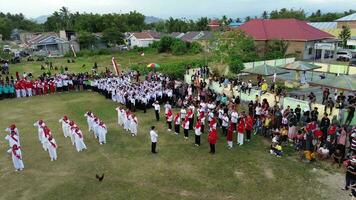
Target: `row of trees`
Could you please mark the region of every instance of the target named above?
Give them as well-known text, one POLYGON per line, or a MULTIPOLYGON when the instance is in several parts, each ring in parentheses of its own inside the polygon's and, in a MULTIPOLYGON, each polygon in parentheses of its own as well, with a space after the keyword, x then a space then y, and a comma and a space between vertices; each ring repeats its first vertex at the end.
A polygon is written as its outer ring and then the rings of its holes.
POLYGON ((25 30, 34 31, 38 30, 40 29, 39 25, 25 18, 23 14, 13 14, 7 13, 7 14, 0 12, 0 34, 2 34, 3 38, 6 39, 10 39, 11 33, 12 30, 16 28, 25 30))
MULTIPOLYGON (((317 10, 316 12, 312 12, 309 16, 303 9, 297 9, 299 10, 283 8, 279 10, 274 10, 270 12, 264 11, 261 16, 262 19, 271 19, 288 18, 292 18, 309 21, 314 22, 329 22, 351 14, 356 13, 356 10, 355 10, 349 9, 351 10, 340 13, 336 12, 332 12, 322 13, 321 10, 317 10)), ((247 17, 247 21, 251 19, 251 17, 247 17)))

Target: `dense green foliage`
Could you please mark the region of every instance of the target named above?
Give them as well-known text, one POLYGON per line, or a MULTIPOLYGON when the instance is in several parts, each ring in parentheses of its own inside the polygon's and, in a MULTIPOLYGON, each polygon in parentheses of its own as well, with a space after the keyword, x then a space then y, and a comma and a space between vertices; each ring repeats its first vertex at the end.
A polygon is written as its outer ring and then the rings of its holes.
POLYGON ((178 39, 168 36, 164 36, 158 41, 154 42, 151 46, 151 47, 156 49, 158 53, 171 53, 175 55, 183 55, 188 53, 195 54, 202 52, 202 47, 198 42, 194 42, 190 43, 191 42, 185 42, 180 39, 178 39))

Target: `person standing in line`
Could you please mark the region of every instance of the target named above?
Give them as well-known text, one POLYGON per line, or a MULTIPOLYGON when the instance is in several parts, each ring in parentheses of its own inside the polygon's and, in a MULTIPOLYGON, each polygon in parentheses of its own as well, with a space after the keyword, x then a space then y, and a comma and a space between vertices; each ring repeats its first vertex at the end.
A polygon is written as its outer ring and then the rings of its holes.
POLYGON ((155 111, 156 122, 157 121, 159 121, 160 117, 159 112, 160 114, 160 106, 158 101, 157 101, 151 105, 154 107, 155 111))
POLYGON ((180 121, 181 123, 180 113, 177 113, 174 118, 174 122, 175 134, 177 134, 178 135, 180 131, 180 121))
POLYGON ((187 139, 188 139, 189 133, 189 120, 188 116, 186 116, 182 124, 182 126, 184 130, 184 138, 187 139))
POLYGON ((49 154, 51 161, 53 161, 57 160, 57 147, 58 147, 56 142, 54 138, 51 136, 48 137, 48 142, 46 143, 49 154))
POLYGON ((195 127, 195 144, 196 146, 200 146, 201 142, 201 120, 198 120, 195 127))
POLYGON ((237 139, 237 144, 241 146, 242 145, 243 145, 244 136, 245 128, 245 122, 244 118, 240 118, 239 123, 238 121, 237 132, 238 132, 237 135, 238 136, 237 139))
POLYGON ((169 132, 173 129, 172 128, 173 114, 171 109, 170 108, 167 112, 167 117, 166 115, 167 119, 168 130, 169 132))
POLYGON ((155 154, 157 153, 156 150, 158 135, 155 129, 155 126, 152 126, 150 131, 151 145, 151 151, 154 155, 155 154))
POLYGON ((16 144, 15 144, 6 152, 11 153, 12 153, 12 159, 15 170, 16 171, 22 171, 24 168, 24 166, 22 158, 22 154, 20 148, 21 147, 16 144))
POLYGON ((227 114, 228 113, 224 113, 223 117, 222 118, 222 132, 223 136, 226 136, 227 135, 227 131, 229 124, 229 118, 227 114))
POLYGON ((230 123, 230 125, 227 131, 227 138, 226 136, 227 140, 228 148, 231 149, 233 148, 233 134, 236 128, 237 127, 233 124, 235 123, 230 123))
POLYGON ((210 152, 208 153, 215 154, 215 145, 217 141, 217 130, 215 129, 211 129, 209 134, 208 137, 208 141, 210 145, 210 152))
POLYGON ((251 134, 253 127, 253 122, 254 120, 251 114, 247 116, 245 121, 246 133, 246 140, 248 143, 251 139, 251 134))

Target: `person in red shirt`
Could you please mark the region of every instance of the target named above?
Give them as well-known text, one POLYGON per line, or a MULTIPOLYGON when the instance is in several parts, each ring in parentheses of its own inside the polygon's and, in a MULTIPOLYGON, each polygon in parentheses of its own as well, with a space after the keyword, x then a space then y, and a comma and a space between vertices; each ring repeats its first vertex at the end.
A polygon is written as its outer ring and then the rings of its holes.
POLYGON ((208 137, 208 141, 210 145, 210 152, 208 153, 215 154, 215 145, 217 141, 217 131, 216 129, 212 129, 209 133, 208 137))
POLYGON ((48 94, 49 92, 49 87, 47 81, 44 81, 43 84, 43 90, 44 94, 48 94))
POLYGON ((54 81, 50 81, 50 91, 53 95, 55 92, 56 87, 54 81))
POLYGON ((238 121, 237 132, 237 144, 239 145, 243 145, 244 136, 245 128, 245 120, 244 118, 240 118, 239 123, 238 121))
POLYGON ((235 123, 230 123, 230 125, 227 132, 227 138, 226 136, 227 140, 228 147, 229 149, 233 148, 233 134, 236 128, 234 124, 235 123))
POLYGON ((248 115, 246 118, 245 122, 246 126, 246 140, 248 143, 251 139, 251 134, 253 127, 253 120, 254 122, 252 115, 248 115))

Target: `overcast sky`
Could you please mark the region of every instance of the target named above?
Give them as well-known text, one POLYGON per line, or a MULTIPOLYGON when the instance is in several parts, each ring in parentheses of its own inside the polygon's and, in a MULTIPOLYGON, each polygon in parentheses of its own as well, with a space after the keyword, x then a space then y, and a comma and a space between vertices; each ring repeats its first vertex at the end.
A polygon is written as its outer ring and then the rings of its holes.
POLYGON ((324 12, 331 11, 335 12, 351 9, 356 9, 356 0, 0 0, 0 12, 22 13, 29 18, 34 18, 43 15, 48 15, 63 6, 68 7, 70 11, 101 13, 114 13, 126 12, 136 10, 148 16, 154 16, 162 18, 167 18, 171 16, 176 17, 196 18, 201 16, 218 17, 225 15, 232 18, 249 16, 260 16, 263 10, 272 11, 270 10, 279 9, 284 7, 297 9, 301 8, 309 12, 307 13, 320 9, 324 12))

